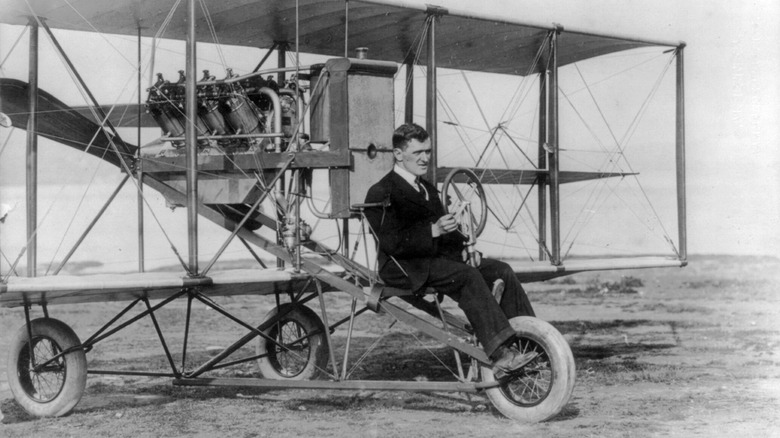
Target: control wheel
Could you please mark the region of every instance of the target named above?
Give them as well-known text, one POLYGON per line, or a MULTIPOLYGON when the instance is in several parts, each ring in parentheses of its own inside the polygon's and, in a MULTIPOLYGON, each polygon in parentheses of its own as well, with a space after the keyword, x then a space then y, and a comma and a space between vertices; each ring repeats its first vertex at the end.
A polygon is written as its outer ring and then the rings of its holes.
POLYGON ((470 210, 471 223, 474 229, 474 237, 478 237, 484 229, 486 224, 488 211, 485 192, 483 187, 477 176, 472 170, 465 168, 454 168, 445 178, 442 189, 442 200, 445 210, 453 214, 462 207, 464 203, 468 203, 470 210))

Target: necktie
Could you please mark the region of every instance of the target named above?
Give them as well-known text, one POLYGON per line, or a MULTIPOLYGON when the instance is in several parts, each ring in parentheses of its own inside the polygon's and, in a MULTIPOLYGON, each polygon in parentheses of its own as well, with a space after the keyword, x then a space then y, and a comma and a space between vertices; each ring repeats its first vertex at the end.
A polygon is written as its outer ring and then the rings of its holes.
POLYGON ((427 202, 428 198, 428 194, 427 190, 424 186, 420 181, 418 177, 415 181, 416 184, 419 192, 423 194, 427 202))

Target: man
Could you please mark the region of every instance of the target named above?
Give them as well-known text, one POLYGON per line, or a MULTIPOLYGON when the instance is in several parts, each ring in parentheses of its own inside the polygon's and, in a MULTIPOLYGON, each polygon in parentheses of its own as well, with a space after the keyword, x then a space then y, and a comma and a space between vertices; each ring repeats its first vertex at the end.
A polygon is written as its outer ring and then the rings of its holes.
POLYGON ((429 286, 457 301, 475 331, 477 338, 499 373, 507 373, 518 369, 534 358, 536 353, 521 354, 513 345, 517 338, 507 318, 523 315, 535 316, 532 307, 521 285, 508 265, 496 260, 482 259, 477 269, 463 262, 462 253, 466 239, 457 229, 458 224, 453 215, 446 212, 440 200, 437 187, 419 177, 427 173, 432 151, 428 133, 417 124, 405 124, 396 129, 393 136, 394 169, 369 189, 365 202, 372 204, 383 203, 384 207, 366 208, 366 217, 378 240, 379 275, 386 284, 395 287, 411 289, 415 293, 422 293, 429 286), (489 286, 497 283, 499 289, 502 281, 505 288, 499 304, 494 297, 489 286))

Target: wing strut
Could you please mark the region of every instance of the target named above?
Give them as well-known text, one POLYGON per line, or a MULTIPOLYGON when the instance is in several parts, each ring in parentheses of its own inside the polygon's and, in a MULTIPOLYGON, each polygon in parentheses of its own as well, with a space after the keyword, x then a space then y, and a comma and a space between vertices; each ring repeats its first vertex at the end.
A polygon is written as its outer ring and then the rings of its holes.
POLYGON ((38 55, 39 29, 37 19, 33 17, 30 21, 29 54, 29 88, 28 101, 29 115, 27 127, 26 168, 26 214, 27 222, 26 226, 27 236, 27 277, 36 277, 37 253, 37 168, 38 160, 37 127, 38 77, 38 55))
POLYGON ((187 182, 186 186, 187 196, 188 238, 189 270, 191 276, 198 276, 198 207, 197 142, 196 122, 197 118, 196 83, 196 43, 195 25, 196 9, 195 0, 188 0, 188 31, 186 43, 186 86, 185 90, 186 102, 186 113, 187 123, 185 133, 187 172, 187 182))
POLYGON ((436 181, 438 146, 437 137, 437 81, 435 40, 436 24, 441 11, 429 7, 428 16, 429 25, 427 31, 427 48, 428 52, 427 57, 427 79, 426 128, 430 138, 430 142, 434 153, 432 154, 428 174, 429 181, 436 181))
POLYGON ((678 229, 679 259, 685 263, 687 260, 687 234, 686 211, 686 189, 685 166, 685 114, 684 107, 685 103, 684 88, 684 59, 683 54, 686 43, 682 43, 677 47, 676 54, 676 137, 677 190, 678 212, 678 229))
MULTIPOLYGON (((544 60, 544 67, 539 69, 539 107, 538 140, 538 169, 547 169, 547 154, 546 150, 547 134, 547 118, 548 80, 548 60, 544 60)), ((538 229, 539 261, 545 261, 549 252, 547 249, 547 215, 546 207, 547 203, 547 175, 537 174, 538 208, 538 229)))
POLYGON ((551 263, 556 266, 561 265, 560 242, 560 192, 559 169, 559 137, 558 90, 558 62, 557 57, 558 35, 561 29, 557 29, 552 34, 550 40, 550 62, 548 96, 548 120, 549 126, 547 134, 548 144, 547 160, 549 164, 550 204, 551 239, 552 250, 551 263))
MULTIPOLYGON (((144 218, 143 183, 144 175, 142 166, 138 164, 136 176, 139 189, 136 194, 137 204, 137 230, 138 238, 137 243, 138 247, 138 272, 145 272, 145 241, 144 218)), ((138 28, 137 47, 137 117, 138 121, 137 126, 137 143, 139 146, 136 151, 136 159, 140 161, 141 154, 142 132, 141 118, 142 113, 142 29, 139 22, 138 28)))

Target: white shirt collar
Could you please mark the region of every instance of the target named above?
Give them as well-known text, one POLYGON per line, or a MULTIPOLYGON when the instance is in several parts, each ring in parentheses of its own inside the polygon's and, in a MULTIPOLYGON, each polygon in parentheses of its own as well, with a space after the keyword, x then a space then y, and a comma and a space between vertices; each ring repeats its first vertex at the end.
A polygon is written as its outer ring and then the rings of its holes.
POLYGON ((415 190, 419 190, 416 182, 417 176, 413 174, 396 163, 394 166, 394 171, 412 186, 415 190))

